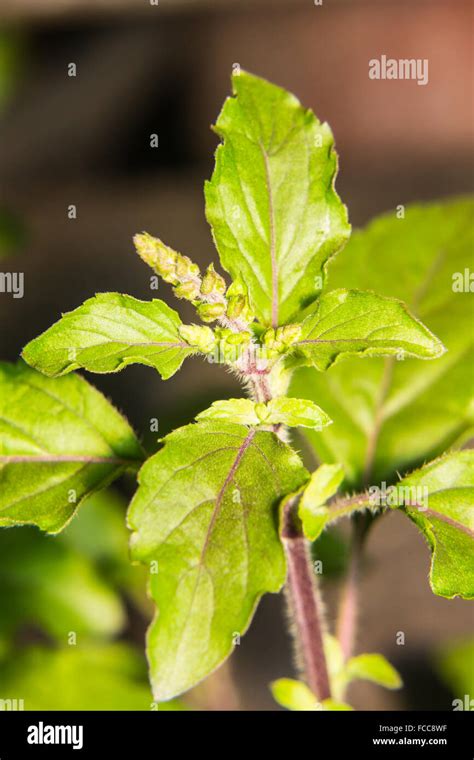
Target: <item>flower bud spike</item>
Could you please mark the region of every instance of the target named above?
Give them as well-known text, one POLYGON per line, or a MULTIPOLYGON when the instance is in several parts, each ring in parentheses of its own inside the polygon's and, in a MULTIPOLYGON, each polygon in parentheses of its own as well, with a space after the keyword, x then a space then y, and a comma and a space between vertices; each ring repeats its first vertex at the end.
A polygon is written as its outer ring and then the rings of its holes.
POLYGON ((134 236, 134 242, 137 253, 142 259, 148 265, 167 282, 175 285, 178 281, 176 274, 176 262, 179 254, 156 238, 145 232, 134 236))
POLYGON ((192 300, 196 299, 200 293, 201 281, 199 267, 186 256, 179 253, 166 245, 160 240, 145 232, 134 236, 134 243, 139 256, 164 280, 174 286, 177 297, 192 300))

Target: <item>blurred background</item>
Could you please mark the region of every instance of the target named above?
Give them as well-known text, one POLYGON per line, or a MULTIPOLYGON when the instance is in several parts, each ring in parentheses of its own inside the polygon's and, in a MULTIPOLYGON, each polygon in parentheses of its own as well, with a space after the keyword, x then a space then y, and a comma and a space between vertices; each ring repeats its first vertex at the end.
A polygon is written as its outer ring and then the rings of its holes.
MULTIPOLYGON (((146 0, 0 0, 0 253, 3 271, 25 272, 25 298, 0 293, 0 358, 15 361, 25 343, 96 291, 122 291, 143 299, 158 296, 150 288, 150 273, 133 252, 132 235, 145 229, 202 264, 216 258, 204 216, 203 181, 211 176, 216 139, 210 129, 230 88, 229 77, 235 64, 287 88, 333 127, 341 168, 336 187, 349 209, 352 224, 358 227, 379 212, 406 203, 463 194, 472 187, 472 5, 460 0, 326 0, 319 6, 312 0, 161 0, 155 5, 146 0), (421 87, 414 81, 375 81, 368 79, 368 61, 383 54, 394 58, 429 58, 429 84, 421 87), (73 204, 77 218, 67 213, 73 204)), ((35 706, 150 707, 143 660, 143 636, 150 610, 143 596, 143 573, 128 566, 122 516, 133 485, 124 481, 119 492, 104 495, 99 506, 90 505, 61 539, 38 539, 37 533, 11 531, 0 547, 2 595, 0 626, 0 698, 9 684, 10 696, 32 693, 35 706), (75 671, 96 684, 86 692, 51 704, 75 671), (68 630, 95 643, 86 653, 66 647, 68 630), (24 579, 12 578, 7 557, 24 557, 24 579), (106 676, 114 687, 101 692, 106 676), (110 536, 105 549, 98 535, 110 536)), ((381 651, 398 667, 407 685, 402 692, 388 692, 372 685, 358 684, 350 694, 353 705, 370 709, 451 709, 453 686, 445 661, 454 644, 473 631, 470 604, 433 597, 426 581, 430 560, 423 540, 404 517, 396 514, 374 526, 363 581, 359 651, 381 651), (405 631, 406 646, 395 644, 398 631, 405 631)), ((89 377, 127 416, 152 451, 157 435, 150 432, 150 419, 159 419, 160 435, 187 421, 214 399, 235 393, 234 381, 222 368, 189 361, 168 385, 149 368, 135 366, 118 375, 89 377)), ((251 628, 227 666, 187 698, 188 705, 210 708, 276 709, 267 688, 269 680, 294 673, 285 622, 283 596, 264 598, 251 628)), ((344 564, 344 536, 333 534, 324 549, 333 560, 333 578, 325 580, 329 623, 333 623, 338 574, 344 564)), ((160 286, 159 297, 170 301, 167 285, 160 286)))

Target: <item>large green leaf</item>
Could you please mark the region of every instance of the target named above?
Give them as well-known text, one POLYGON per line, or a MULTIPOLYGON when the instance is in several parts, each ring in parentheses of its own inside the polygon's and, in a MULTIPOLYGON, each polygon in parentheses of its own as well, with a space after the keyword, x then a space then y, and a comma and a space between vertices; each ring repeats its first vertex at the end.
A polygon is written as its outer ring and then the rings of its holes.
POLYGON ((49 532, 57 532, 63 528, 86 496, 108 484, 130 467, 137 467, 143 457, 143 452, 132 430, 126 421, 98 391, 77 375, 55 379, 47 378, 21 363, 14 365, 0 362, 0 527, 18 524, 34 524, 49 532))
POLYGON ((237 637, 247 629, 258 600, 263 593, 279 591, 285 579, 285 560, 278 534, 277 506, 283 495, 298 488, 307 477, 299 456, 272 434, 228 422, 209 420, 176 430, 165 439, 165 446, 145 464, 139 475, 140 485, 129 510, 129 524, 134 533, 131 540, 132 558, 151 565, 150 592, 159 609, 148 635, 148 655, 155 698, 160 701, 169 699, 194 685, 220 664, 231 651, 237 637))
POLYGON ((320 461, 343 463, 349 484, 358 488, 364 483, 395 479, 397 470, 402 473, 436 456, 468 436, 473 420, 473 340, 474 306, 472 293, 453 291, 453 275, 472 267, 474 203, 467 198, 447 202, 407 207, 404 220, 397 218, 395 211, 378 218, 365 229, 354 234, 347 247, 330 268, 329 283, 331 287, 356 287, 403 299, 414 314, 426 324, 448 349, 446 355, 435 361, 366 359, 363 364, 356 359, 349 359, 334 366, 324 375, 313 369, 298 369, 291 390, 293 394, 310 398, 320 405, 335 422, 332 426, 317 434, 306 432, 320 461))
POLYGON ((442 344, 429 330, 409 313, 403 303, 398 300, 380 296, 374 293, 361 291, 339 289, 321 296, 313 313, 304 320, 300 337, 293 345, 295 356, 300 356, 305 363, 310 364, 322 371, 327 369, 339 359, 354 355, 363 357, 384 356, 415 357, 423 359, 431 359, 442 355, 444 351, 442 344))
POLYGON ((83 635, 107 636, 119 633, 125 622, 124 610, 118 596, 101 578, 93 564, 87 558, 63 543, 60 538, 46 537, 33 528, 23 527, 0 531, 0 636, 5 637, 15 633, 22 625, 35 625, 66 644, 70 632, 75 632, 81 640, 83 635))
POLYGON ((434 461, 403 479, 399 485, 411 490, 402 493, 404 503, 403 508, 406 513, 425 535, 433 552, 430 579, 431 586, 434 593, 449 598, 460 596, 469 599, 474 598, 474 449, 452 453, 434 461))
POLYGON ((178 331, 181 321, 178 314, 161 300, 141 301, 129 296, 116 293, 101 293, 88 300, 74 311, 64 314, 60 320, 24 348, 23 357, 30 365, 49 376, 59 376, 79 368, 98 373, 116 372, 133 363, 140 363, 156 368, 164 379, 171 377, 180 367, 184 359, 197 351, 181 338, 178 331))
POLYGON ((321 290, 327 262, 344 244, 350 233, 346 210, 333 188, 338 163, 328 124, 321 124, 311 111, 304 109, 293 95, 266 81, 242 71, 232 77, 234 98, 227 98, 214 129, 223 140, 216 153, 216 166, 211 181, 205 184, 206 212, 223 267, 235 278, 241 276, 248 287, 252 307, 263 324, 276 326, 294 319, 298 312, 314 300, 321 290))

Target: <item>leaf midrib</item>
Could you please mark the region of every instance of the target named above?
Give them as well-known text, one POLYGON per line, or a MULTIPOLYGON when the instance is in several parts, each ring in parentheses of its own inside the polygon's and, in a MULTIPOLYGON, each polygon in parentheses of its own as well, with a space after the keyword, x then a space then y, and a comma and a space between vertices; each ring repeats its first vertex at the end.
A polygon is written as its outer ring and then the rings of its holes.
POLYGON ((232 481, 242 460, 252 441, 256 433, 255 429, 251 429, 248 433, 238 449, 237 454, 225 479, 217 495, 215 502, 215 506, 210 520, 197 566, 198 570, 187 614, 180 633, 174 663, 173 676, 179 661, 179 652, 181 648, 185 631, 192 612, 195 598, 199 584, 201 572, 204 569, 209 572, 204 564, 205 557, 214 525, 220 510, 225 492, 228 486, 232 481))
POLYGON ((269 156, 260 139, 258 145, 263 158, 265 171, 265 180, 267 188, 268 198, 269 225, 270 239, 271 286, 272 297, 271 298, 271 321, 274 328, 278 327, 278 313, 279 309, 278 294, 278 273, 276 253, 275 224, 273 194, 270 175, 269 156))

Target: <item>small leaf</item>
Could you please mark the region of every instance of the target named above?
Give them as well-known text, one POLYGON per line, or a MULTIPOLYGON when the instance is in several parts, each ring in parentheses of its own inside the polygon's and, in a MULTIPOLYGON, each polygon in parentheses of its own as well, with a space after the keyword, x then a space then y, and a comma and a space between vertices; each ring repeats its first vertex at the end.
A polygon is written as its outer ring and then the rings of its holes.
POLYGON ((279 397, 271 400, 267 403, 267 407, 269 414, 267 421, 271 424, 282 424, 292 427, 308 427, 316 430, 320 430, 327 425, 331 424, 331 420, 325 412, 313 402, 302 399, 283 397, 279 397))
POLYGON ((214 129, 223 140, 216 153, 216 166, 211 181, 205 184, 206 212, 223 267, 236 279, 241 277, 248 287, 251 305, 262 324, 274 327, 292 321, 301 309, 316 299, 322 288, 326 264, 347 241, 350 231, 346 210, 333 188, 338 163, 328 124, 321 124, 311 111, 304 109, 295 97, 283 89, 240 70, 232 79, 234 97, 227 99, 214 129))
POLYGON ((326 505, 327 500, 335 494, 344 478, 344 469, 339 465, 321 465, 312 475, 303 491, 299 505, 298 514, 302 522, 304 534, 309 540, 313 541, 317 539, 326 525, 331 519, 331 511, 326 505))
POLYGON ((361 654, 348 660, 345 667, 345 671, 347 682, 358 679, 368 680, 390 689, 399 689, 402 685, 402 681, 400 676, 393 666, 381 654, 361 654))
POLYGON ((222 400, 214 402, 211 407, 199 413, 196 417, 197 420, 212 419, 217 419, 226 420, 245 425, 259 425, 261 421, 256 412, 255 407, 255 403, 249 399, 241 398, 237 399, 222 400))
POLYGON ((355 512, 373 508, 367 496, 363 495, 337 500, 328 505, 326 503, 337 491, 344 478, 344 469, 339 465, 329 465, 323 464, 312 474, 310 479, 301 490, 298 512, 299 517, 302 521, 303 531, 306 537, 312 541, 317 540, 326 526, 338 520, 344 516, 349 516, 355 512))
POLYGON ((231 399, 214 402, 209 409, 204 410, 196 416, 196 420, 211 419, 223 419, 250 426, 282 424, 292 427, 304 426, 319 429, 332 422, 323 411, 313 402, 292 398, 280 397, 271 400, 267 403, 256 403, 249 399, 231 399))
POLYGON ((165 701, 190 688, 210 673, 229 655, 238 639, 247 629, 260 596, 264 593, 279 591, 285 579, 285 561, 277 527, 277 507, 284 494, 296 489, 308 476, 297 454, 273 434, 222 421, 208 420, 176 430, 165 438, 165 446, 144 465, 139 475, 139 488, 131 504, 128 519, 133 533, 131 541, 132 558, 150 565, 150 592, 159 610, 148 633, 147 645, 154 696, 159 701, 165 701))
POLYGON ((126 421, 98 391, 77 375, 55 379, 47 378, 21 363, 14 365, 0 362, 0 526, 11 526, 17 524, 34 524, 49 532, 58 532, 66 525, 85 497, 109 484, 128 468, 136 468, 143 459, 143 452, 132 430, 126 421))
POLYGON ((133 363, 139 363, 156 368, 164 379, 171 377, 179 368, 186 357, 196 352, 178 333, 181 322, 179 315, 161 300, 141 301, 129 296, 116 293, 101 293, 90 299, 73 311, 63 315, 61 319, 41 335, 29 343, 23 351, 23 357, 27 363, 48 376, 59 376, 80 368, 99 373, 116 372, 133 363))
POLYGON ((326 370, 339 359, 345 356, 357 355, 366 357, 400 355, 425 359, 435 358, 442 355, 445 349, 439 341, 430 331, 408 312, 403 303, 395 299, 387 298, 369 292, 339 289, 328 293, 320 298, 314 312, 304 320, 300 339, 293 346, 296 354, 321 371, 326 370))
POLYGON ((318 700, 306 684, 297 680, 286 678, 281 678, 271 683, 270 687, 273 697, 278 704, 290 710, 299 711, 314 711, 318 709, 318 700))
POLYGON ((283 678, 275 681, 270 684, 270 688, 275 701, 283 707, 293 711, 341 711, 352 710, 353 708, 343 702, 329 698, 325 699, 320 702, 305 683, 293 679, 283 678))
POLYGON ((467 599, 474 599, 474 564, 472 560, 474 551, 474 449, 451 453, 428 464, 400 481, 397 492, 404 497, 403 509, 413 522, 422 530, 428 541, 433 553, 430 577, 431 588, 435 594, 449 598, 460 596, 467 599))

